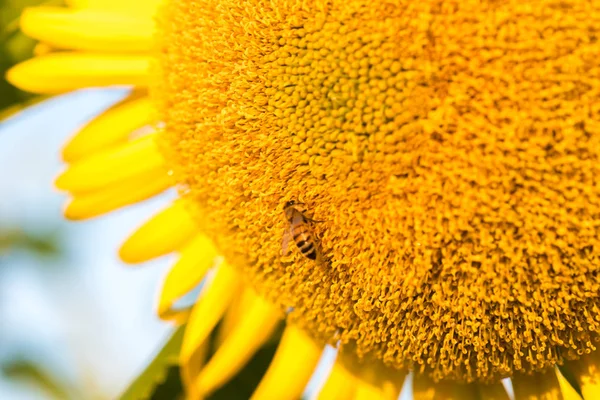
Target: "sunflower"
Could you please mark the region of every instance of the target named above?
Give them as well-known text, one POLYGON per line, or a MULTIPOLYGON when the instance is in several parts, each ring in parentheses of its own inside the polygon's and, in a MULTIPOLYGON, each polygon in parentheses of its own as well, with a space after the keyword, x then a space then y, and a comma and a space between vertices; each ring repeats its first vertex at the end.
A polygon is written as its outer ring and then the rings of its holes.
POLYGON ((491 1, 246 0, 144 2, 71 0, 68 8, 37 7, 25 11, 20 22, 24 32, 40 41, 38 55, 8 71, 8 79, 20 88, 39 93, 59 93, 85 87, 131 85, 132 94, 87 125, 65 146, 63 157, 68 166, 55 185, 72 196, 64 212, 69 219, 88 219, 140 201, 177 186, 180 198, 137 230, 120 249, 121 259, 135 264, 175 251, 181 256, 164 281, 157 310, 160 317, 186 326, 179 362, 189 398, 207 396, 237 373, 285 320, 286 326, 270 366, 254 394, 253 399, 289 399, 300 397, 326 343, 338 348, 338 357, 319 396, 323 399, 397 398, 407 373, 411 371, 414 399, 508 399, 501 380, 509 377, 516 399, 600 398, 600 353, 596 351, 600 329, 600 70, 598 66, 600 3, 591 0, 491 1), (288 201, 302 203, 305 226, 319 255, 316 262, 295 249, 282 252, 282 237, 291 227, 281 211, 288 201), (177 308, 175 302, 204 279, 203 295, 190 310, 177 308), (206 342, 217 328, 218 348, 207 358, 206 342))

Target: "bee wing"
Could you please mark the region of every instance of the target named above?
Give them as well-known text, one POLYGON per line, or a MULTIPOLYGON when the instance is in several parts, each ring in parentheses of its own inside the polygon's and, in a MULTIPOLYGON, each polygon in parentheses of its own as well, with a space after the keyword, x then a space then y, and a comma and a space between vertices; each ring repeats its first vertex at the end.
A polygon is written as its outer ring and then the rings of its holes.
POLYGON ((290 253, 289 243, 292 237, 292 231, 291 226, 285 229, 283 234, 282 243, 282 253, 284 257, 290 253))
POLYGON ((292 210, 292 216, 287 228, 285 229, 282 241, 282 254, 285 256, 290 253, 290 247, 289 245, 290 241, 293 241, 293 237, 294 227, 300 224, 304 223, 304 219, 303 214, 296 210, 292 210))

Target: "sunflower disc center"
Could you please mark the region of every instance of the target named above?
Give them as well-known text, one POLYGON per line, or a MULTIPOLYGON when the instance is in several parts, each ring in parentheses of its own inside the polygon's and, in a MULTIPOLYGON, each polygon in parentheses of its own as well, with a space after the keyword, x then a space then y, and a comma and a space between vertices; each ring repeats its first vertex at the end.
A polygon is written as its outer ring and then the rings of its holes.
POLYGON ((596 3, 581 1, 424 1, 373 2, 365 0, 228 1, 174 1, 161 21, 162 36, 161 71, 163 84, 156 91, 167 127, 162 146, 187 196, 197 205, 198 221, 230 262, 242 268, 261 292, 283 308, 294 307, 289 319, 307 329, 316 339, 351 346, 359 356, 374 356, 392 367, 424 369, 437 378, 489 381, 520 371, 537 371, 592 350, 600 328, 600 283, 598 272, 600 248, 600 85, 598 68, 600 12, 596 3), (281 239, 287 225, 281 209, 288 200, 303 201, 311 218, 324 221, 312 227, 325 261, 321 266, 297 252, 281 257, 281 239))

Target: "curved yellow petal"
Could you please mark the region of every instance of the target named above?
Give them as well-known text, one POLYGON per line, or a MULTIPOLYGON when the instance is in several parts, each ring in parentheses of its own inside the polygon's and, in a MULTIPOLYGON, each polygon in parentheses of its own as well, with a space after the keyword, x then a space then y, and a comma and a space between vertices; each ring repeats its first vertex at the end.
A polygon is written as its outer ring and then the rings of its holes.
POLYGON ((197 226, 185 206, 183 200, 178 200, 171 205, 154 216, 139 228, 124 242, 119 251, 119 255, 122 260, 128 263, 139 263, 168 254, 181 248, 183 245, 191 240, 197 232, 197 226))
POLYGON ((152 40, 154 28, 153 20, 145 16, 139 16, 135 14, 125 14, 108 11, 87 9, 79 10, 74 10, 58 7, 45 7, 40 6, 28 8, 24 11, 21 17, 20 23, 22 31, 27 35, 57 48, 105 52, 144 52, 152 50, 152 40))
POLYGON ((356 379, 344 366, 341 362, 336 361, 333 366, 332 370, 318 396, 318 400, 345 400, 354 398, 357 384, 356 379))
POLYGON ((134 204, 154 196, 171 187, 172 183, 171 179, 163 168, 159 168, 103 188, 98 191, 75 196, 66 206, 64 213, 67 218, 73 220, 82 220, 98 216, 115 210, 128 205, 134 204))
POLYGON ((89 3, 89 0, 64 0, 66 5, 69 7, 74 8, 84 8, 88 7, 89 3))
POLYGON ((210 239, 203 235, 198 235, 187 244, 182 251, 180 258, 170 270, 165 278, 161 292, 158 307, 158 313, 160 318, 168 320, 179 318, 178 311, 172 309, 174 303, 200 283, 209 269, 215 265, 215 259, 218 253, 210 239))
POLYGON ((151 15, 155 14, 159 6, 163 0, 146 0, 142 1, 136 0, 66 0, 67 4, 75 8, 84 8, 104 10, 109 10, 115 12, 140 14, 147 15, 151 15))
POLYGON ((592 399, 600 399, 600 350, 596 350, 590 354, 583 356, 580 360, 566 362, 565 366, 569 371, 581 389, 581 392, 585 400, 592 399))
POLYGON ((51 46, 47 43, 39 42, 34 46, 33 53, 34 56, 42 56, 50 53, 56 50, 51 46))
POLYGON ((26 91, 43 94, 55 94, 83 88, 119 85, 147 86, 149 78, 148 72, 150 64, 150 56, 138 55, 122 55, 76 52, 59 52, 33 58, 16 65, 7 71, 6 78, 9 82, 21 89, 26 91))
POLYGON ((415 373, 413 376, 413 391, 415 399, 432 400, 480 400, 477 384, 465 384, 448 381, 435 382, 426 375, 421 373, 415 373))
POLYGON ((563 398, 558 380, 553 368, 548 370, 531 375, 515 374, 511 379, 513 386, 515 396, 515 400, 562 400, 563 398))
POLYGON ((128 139, 134 131, 149 125, 153 122, 153 109, 150 101, 148 97, 139 98, 134 95, 124 101, 105 111, 82 128, 65 146, 62 153, 63 159, 67 162, 72 163, 106 149, 128 139))
POLYGON ((55 186, 59 189, 77 193, 83 193, 97 190, 158 168, 164 166, 164 159, 157 147, 156 140, 156 134, 151 134, 133 140, 101 152, 70 165, 55 181, 55 186))
POLYGON ((560 372, 561 371, 556 371, 556 373, 560 387, 564 400, 582 400, 582 398, 566 379, 560 372))
POLYGON ((240 286, 240 278, 237 272, 224 261, 218 268, 211 282, 207 283, 206 287, 199 300, 195 305, 189 318, 180 353, 180 363, 183 368, 194 368, 189 365, 193 355, 199 346, 204 342, 223 315, 240 286))
POLYGON ((368 363, 359 367, 359 374, 355 382, 356 387, 354 397, 355 400, 396 400, 400 394, 406 375, 406 371, 393 370, 377 363, 368 363))
POLYGON ((247 310, 241 317, 239 321, 209 361, 201 372, 196 381, 197 390, 201 393, 208 394, 221 386, 237 373, 255 353, 270 337, 283 316, 279 309, 266 300, 253 293, 252 289, 245 289, 251 293, 249 300, 250 304, 247 310))
POLYGON ((321 356, 322 348, 298 328, 288 324, 285 330, 274 357, 265 375, 253 395, 251 400, 268 400, 275 399, 282 400, 299 398, 310 378, 321 356))
POLYGON ((217 347, 221 345, 238 324, 241 319, 250 307, 253 296, 252 291, 248 290, 244 290, 239 295, 235 296, 227 310, 220 324, 219 323, 218 333, 215 342, 217 347))
POLYGON ((186 393, 185 399, 190 400, 201 400, 204 398, 201 393, 197 392, 192 382, 204 366, 208 352, 210 343, 210 340, 206 340, 201 343, 191 357, 187 368, 180 368, 180 374, 186 393))
POLYGON ((398 398, 400 391, 395 392, 386 388, 383 392, 381 387, 375 386, 363 381, 359 380, 355 388, 354 400, 395 400, 398 398))

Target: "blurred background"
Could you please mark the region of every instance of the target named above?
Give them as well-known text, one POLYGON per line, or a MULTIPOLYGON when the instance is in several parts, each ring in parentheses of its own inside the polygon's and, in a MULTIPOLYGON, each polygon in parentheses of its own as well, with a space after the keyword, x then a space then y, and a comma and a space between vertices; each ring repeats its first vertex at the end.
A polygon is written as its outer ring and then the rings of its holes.
POLYGON ((90 221, 73 223, 63 219, 61 209, 66 196, 53 190, 52 181, 61 169, 59 156, 62 143, 84 122, 124 95, 124 90, 92 90, 72 93, 40 103, 2 122, 0 128, 0 279, 0 399, 68 398, 85 399, 114 399, 143 368, 169 333, 169 326, 159 321, 153 311, 155 295, 169 260, 161 260, 138 267, 127 266, 118 260, 117 249, 130 232, 167 202, 164 197, 90 221))
POLYGON ((34 97, 12 87, 4 78, 5 71, 18 62, 30 57, 34 50, 35 42, 31 39, 19 32, 18 17, 21 11, 28 6, 41 4, 54 3, 60 4, 60 1, 43 2, 39 0, 0 0, 0 112, 0 118, 5 116, 12 111, 11 107, 16 107, 34 97))
MULTIPOLYGON (((31 56, 35 43, 18 31, 18 16, 23 7, 43 3, 38 0, 0 0, 0 399, 115 399, 145 367, 170 333, 170 327, 156 319, 153 308, 159 282, 170 261, 165 259, 139 267, 126 266, 118 260, 117 253, 120 244, 134 228, 167 203, 165 196, 88 222, 71 223, 63 219, 61 209, 66 197, 53 189, 52 182, 61 169, 60 147, 82 124, 125 95, 125 89, 81 91, 49 99, 39 99, 13 88, 4 79, 5 72, 12 65, 31 56)), ((59 5, 59 1, 45 1, 49 5, 59 5)))

